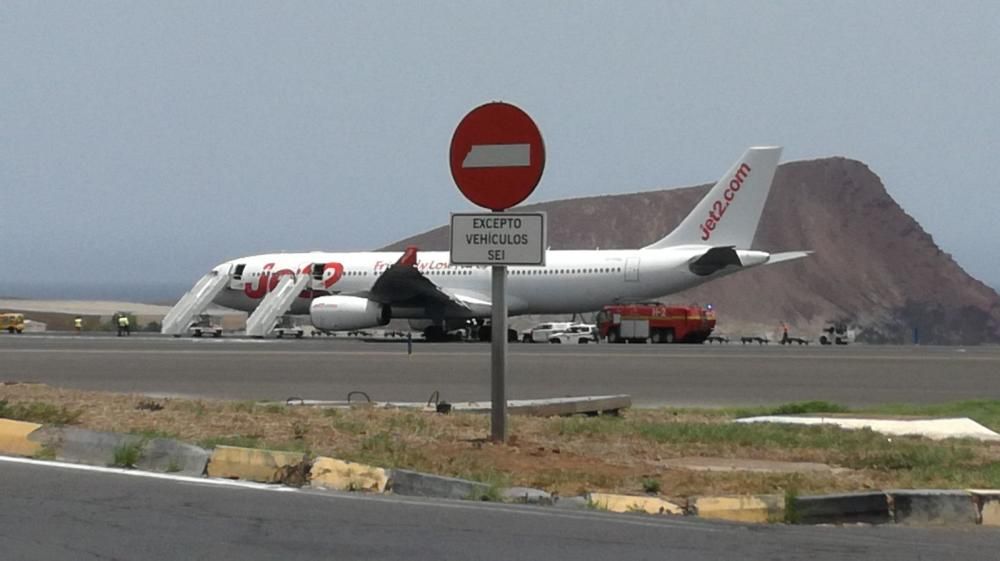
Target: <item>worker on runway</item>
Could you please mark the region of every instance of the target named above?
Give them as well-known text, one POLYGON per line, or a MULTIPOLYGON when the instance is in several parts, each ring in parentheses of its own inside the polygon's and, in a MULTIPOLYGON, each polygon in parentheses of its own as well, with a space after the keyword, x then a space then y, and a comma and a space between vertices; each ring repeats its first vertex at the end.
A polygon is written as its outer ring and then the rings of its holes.
POLYGON ((128 316, 124 314, 120 314, 117 321, 118 325, 118 336, 120 336, 124 333, 125 335, 130 336, 130 328, 128 316))
POLYGON ((783 335, 782 336, 781 343, 782 345, 790 343, 788 332, 788 326, 786 322, 782 322, 781 326, 783 335))
POLYGON ((82 330, 83 322, 82 317, 78 316, 77 315, 74 319, 74 325, 77 335, 81 334, 82 330))

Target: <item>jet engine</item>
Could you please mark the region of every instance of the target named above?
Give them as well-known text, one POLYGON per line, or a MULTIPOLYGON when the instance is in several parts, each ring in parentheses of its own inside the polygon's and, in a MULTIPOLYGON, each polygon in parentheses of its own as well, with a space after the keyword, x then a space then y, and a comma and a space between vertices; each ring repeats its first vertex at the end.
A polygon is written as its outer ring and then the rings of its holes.
POLYGON ((391 318, 391 311, 390 307, 365 298, 352 296, 335 295, 315 298, 310 305, 310 316, 312 324, 317 328, 329 331, 337 331, 369 328, 388 324, 391 318))

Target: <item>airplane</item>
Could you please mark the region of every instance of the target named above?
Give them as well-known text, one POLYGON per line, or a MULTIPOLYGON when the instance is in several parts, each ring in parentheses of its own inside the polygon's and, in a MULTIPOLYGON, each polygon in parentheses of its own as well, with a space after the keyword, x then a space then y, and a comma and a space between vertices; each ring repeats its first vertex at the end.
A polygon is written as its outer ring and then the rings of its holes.
MULTIPOLYGON (((491 317, 491 267, 452 265, 447 251, 419 251, 412 246, 403 252, 283 253, 250 256, 228 261, 213 269, 212 290, 199 289, 200 283, 175 306, 192 315, 212 302, 225 307, 266 315, 272 326, 280 314, 308 315, 313 326, 322 331, 360 330, 385 325, 392 319, 408 319, 412 328, 422 330, 427 339, 441 339, 451 329, 491 317), (268 303, 282 291, 281 302, 268 303)), ((508 267, 507 296, 509 315, 582 313, 598 310, 607 304, 648 301, 753 267, 795 260, 810 255, 811 251, 772 253, 750 249, 780 156, 781 147, 750 147, 671 233, 644 248, 628 250, 547 250, 545 266, 508 267)), ((480 338, 489 339, 489 327, 480 329, 480 338)), ((164 333, 168 332, 168 316, 164 322, 164 333)))

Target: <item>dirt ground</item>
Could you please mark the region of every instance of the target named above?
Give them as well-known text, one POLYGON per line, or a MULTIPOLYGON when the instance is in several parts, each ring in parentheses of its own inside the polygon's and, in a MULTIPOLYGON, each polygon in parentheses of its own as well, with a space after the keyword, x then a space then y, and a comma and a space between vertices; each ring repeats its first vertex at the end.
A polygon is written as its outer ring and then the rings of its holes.
POLYGON ((90 429, 175 438, 209 447, 218 444, 297 450, 388 467, 399 467, 508 485, 535 486, 564 496, 599 491, 634 493, 652 492, 674 497, 724 493, 812 493, 898 487, 1000 484, 1000 446, 977 443, 935 443, 921 439, 896 438, 897 445, 877 435, 826 428, 734 426, 726 415, 694 411, 630 410, 620 418, 553 418, 511 417, 510 441, 503 445, 488 443, 489 419, 485 415, 428 413, 412 411, 366 408, 331 410, 215 400, 153 399, 143 396, 63 389, 34 384, 0 385, 0 400, 11 406, 35 406, 32 420, 45 423, 47 418, 90 429), (685 466, 679 459, 703 459, 727 469, 713 470, 685 466), (788 462, 811 462, 821 464, 799 470, 788 462), (751 468, 741 469, 740 460, 754 460, 751 468))

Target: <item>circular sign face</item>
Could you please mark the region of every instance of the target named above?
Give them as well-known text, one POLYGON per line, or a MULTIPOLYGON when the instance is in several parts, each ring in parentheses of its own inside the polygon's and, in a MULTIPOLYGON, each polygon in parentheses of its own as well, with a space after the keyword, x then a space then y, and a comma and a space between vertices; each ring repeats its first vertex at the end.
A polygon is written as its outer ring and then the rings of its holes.
POLYGON ((455 130, 450 147, 450 169, 455 182, 463 194, 474 204, 496 211, 501 211, 514 206, 526 199, 534 190, 542 175, 545 159, 545 150, 541 135, 536 125, 524 111, 508 103, 494 102, 479 106, 466 115, 455 130))

